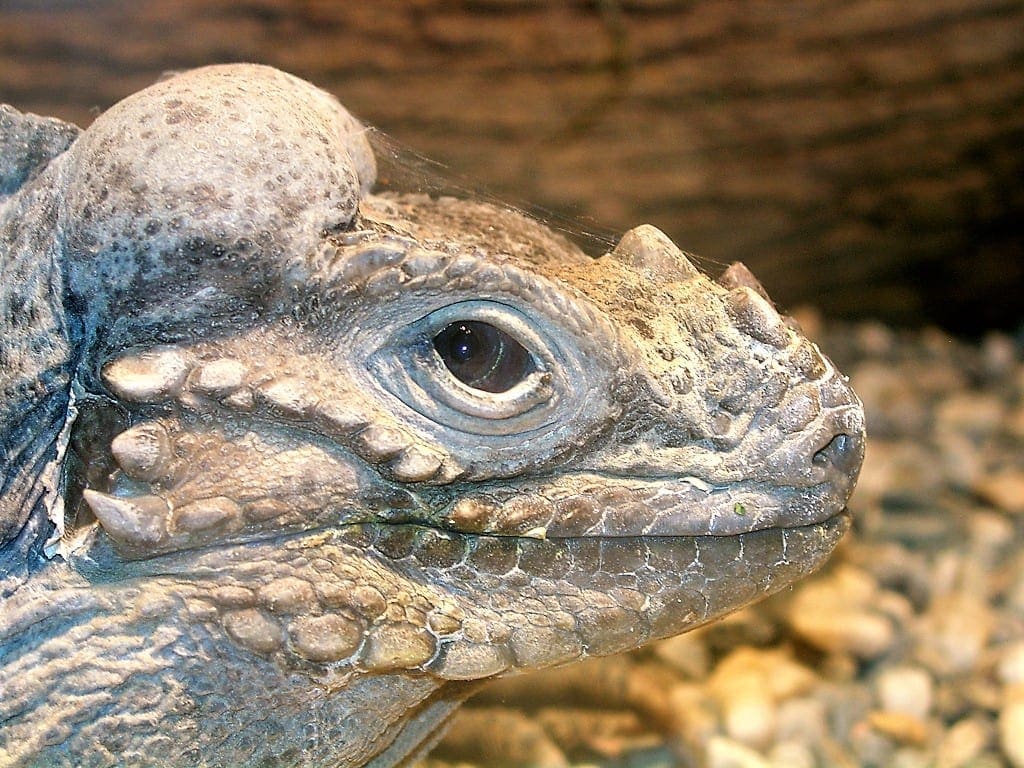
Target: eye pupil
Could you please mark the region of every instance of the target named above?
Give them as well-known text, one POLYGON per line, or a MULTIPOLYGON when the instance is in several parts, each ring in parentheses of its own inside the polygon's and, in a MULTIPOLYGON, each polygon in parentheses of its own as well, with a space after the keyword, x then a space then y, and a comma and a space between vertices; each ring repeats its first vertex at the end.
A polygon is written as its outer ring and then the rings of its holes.
POLYGON ((463 324, 458 324, 458 327, 452 335, 449 347, 449 352, 452 359, 459 363, 469 363, 480 351, 480 346, 472 329, 463 324))
POLYGON ((535 368, 532 356, 524 347, 503 331, 489 324, 476 321, 460 321, 446 326, 433 340, 434 348, 447 368, 459 381, 475 389, 496 393, 507 391, 526 378, 535 368))

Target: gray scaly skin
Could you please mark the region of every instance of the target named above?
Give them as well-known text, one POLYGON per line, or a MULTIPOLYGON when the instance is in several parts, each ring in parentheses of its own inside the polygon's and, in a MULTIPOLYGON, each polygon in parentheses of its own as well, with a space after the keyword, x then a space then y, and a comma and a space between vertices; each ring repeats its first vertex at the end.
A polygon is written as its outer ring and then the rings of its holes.
POLYGON ((3 483, 0 510, 0 765, 394 765, 423 753, 450 712, 485 678, 623 651, 702 624, 803 577, 825 559, 849 525, 844 509, 863 456, 863 414, 857 398, 826 358, 773 308, 754 278, 739 264, 711 281, 654 227, 639 226, 597 260, 518 212, 479 202, 371 192, 376 166, 365 131, 330 95, 268 67, 233 64, 175 75, 119 103, 86 130, 4 109, 0 114, 0 212, 3 483))

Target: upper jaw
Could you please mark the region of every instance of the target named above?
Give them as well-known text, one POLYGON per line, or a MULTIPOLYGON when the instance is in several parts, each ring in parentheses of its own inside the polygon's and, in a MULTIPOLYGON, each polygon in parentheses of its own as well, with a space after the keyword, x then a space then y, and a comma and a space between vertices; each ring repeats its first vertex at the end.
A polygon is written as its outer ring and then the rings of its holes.
POLYGON ((801 488, 743 482, 713 486, 694 476, 646 479, 626 478, 590 473, 574 473, 512 493, 476 493, 466 496, 439 513, 429 524, 458 532, 551 539, 698 536, 730 536, 770 528, 792 528, 824 522, 843 511, 853 487, 854 479, 820 483, 801 488))

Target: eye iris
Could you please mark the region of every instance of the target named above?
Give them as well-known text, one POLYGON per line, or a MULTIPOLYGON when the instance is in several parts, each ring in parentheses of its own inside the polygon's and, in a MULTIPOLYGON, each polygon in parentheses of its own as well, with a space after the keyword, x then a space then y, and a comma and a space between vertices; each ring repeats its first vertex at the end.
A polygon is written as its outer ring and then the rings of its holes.
POLYGON ((524 347, 504 332, 489 324, 475 321, 462 321, 448 325, 433 340, 434 348, 450 372, 463 383, 476 389, 496 393, 507 391, 520 382, 534 370, 533 358, 524 347))

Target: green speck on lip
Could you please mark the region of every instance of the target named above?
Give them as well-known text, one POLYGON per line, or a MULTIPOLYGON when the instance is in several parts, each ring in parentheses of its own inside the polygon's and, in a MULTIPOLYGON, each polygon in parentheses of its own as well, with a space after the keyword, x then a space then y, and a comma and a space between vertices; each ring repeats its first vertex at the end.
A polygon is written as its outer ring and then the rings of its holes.
POLYGON ((733 512, 738 516, 745 516, 747 513, 746 507, 740 502, 734 503, 733 512))

